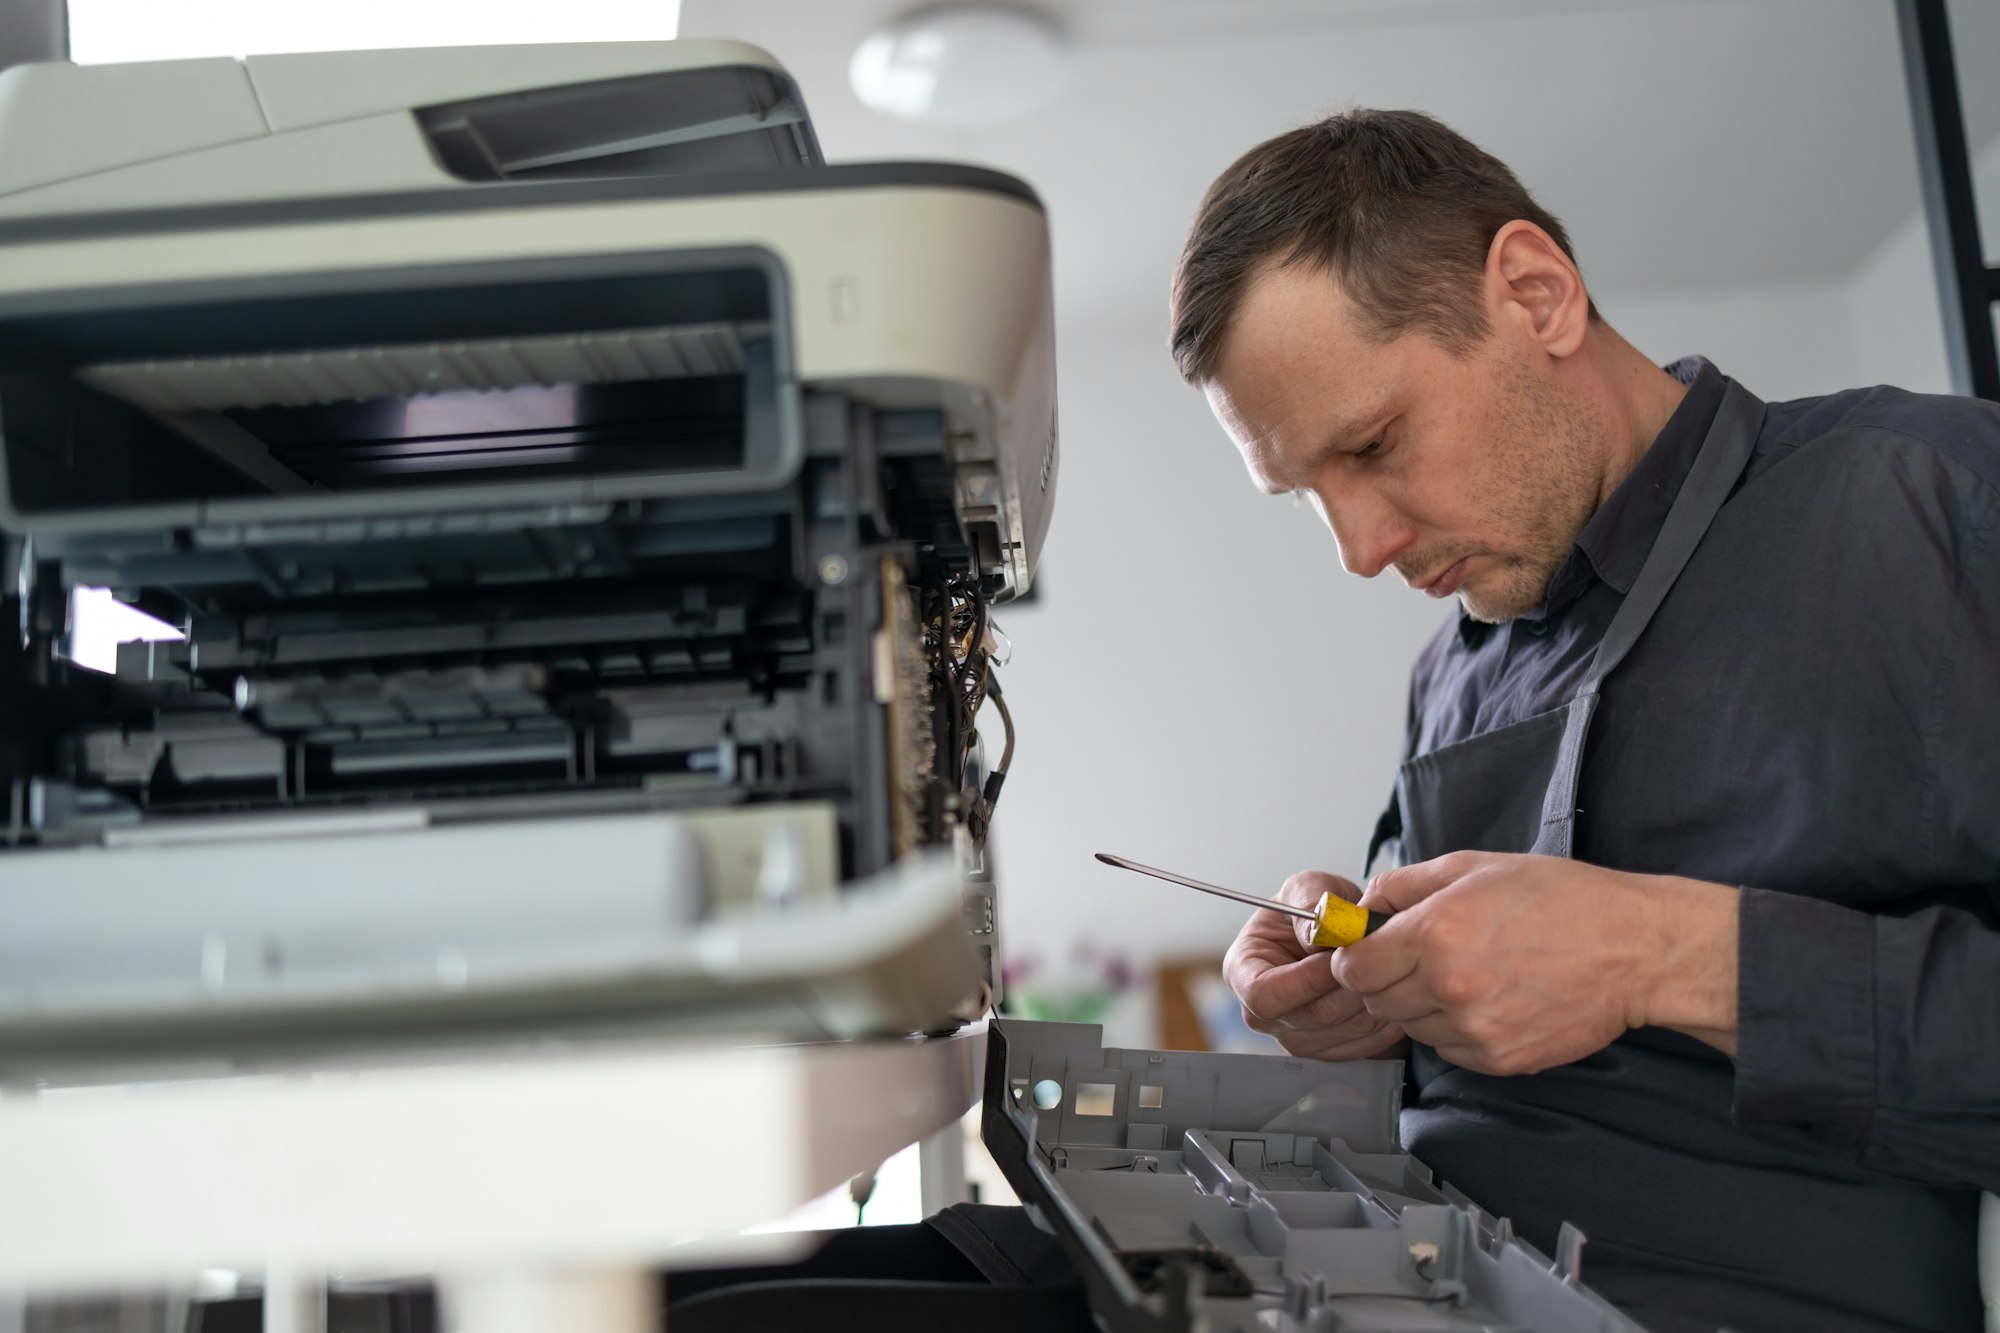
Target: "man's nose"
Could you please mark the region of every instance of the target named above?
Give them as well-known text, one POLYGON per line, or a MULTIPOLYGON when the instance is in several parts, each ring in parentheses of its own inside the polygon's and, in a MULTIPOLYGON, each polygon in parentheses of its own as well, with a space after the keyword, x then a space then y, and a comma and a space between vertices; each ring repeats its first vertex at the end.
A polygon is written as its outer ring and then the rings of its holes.
POLYGON ((1316 505, 1335 539, 1343 566, 1349 573, 1368 579, 1378 575, 1415 542, 1416 528, 1391 507, 1351 493, 1335 497, 1318 488, 1313 492, 1316 505))

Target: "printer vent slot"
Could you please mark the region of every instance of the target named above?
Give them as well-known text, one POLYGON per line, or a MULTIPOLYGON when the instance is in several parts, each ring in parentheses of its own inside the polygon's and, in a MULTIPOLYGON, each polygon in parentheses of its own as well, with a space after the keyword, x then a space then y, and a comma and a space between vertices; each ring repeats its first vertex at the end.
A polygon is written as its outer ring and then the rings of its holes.
POLYGON ((526 91, 419 108, 416 117, 442 165, 460 179, 478 182, 530 179, 653 176, 813 166, 822 161, 799 98, 782 75, 755 68, 706 68, 526 91))
POLYGON ((152 413, 310 406, 344 401, 483 390, 743 374, 746 365, 745 340, 769 336, 767 322, 717 323, 405 345, 376 345, 114 363, 81 368, 76 377, 90 386, 152 413))

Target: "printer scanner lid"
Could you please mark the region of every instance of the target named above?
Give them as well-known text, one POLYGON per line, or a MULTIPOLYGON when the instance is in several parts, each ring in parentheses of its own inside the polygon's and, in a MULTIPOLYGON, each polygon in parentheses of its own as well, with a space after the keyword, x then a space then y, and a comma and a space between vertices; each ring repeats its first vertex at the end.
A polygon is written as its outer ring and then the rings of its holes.
POLYGON ((518 180, 752 170, 822 165, 822 155, 795 82, 771 55, 746 43, 704 40, 499 46, 288 54, 89 66, 60 62, 21 65, 0 72, 0 216, 156 208, 180 204, 343 195, 518 180))

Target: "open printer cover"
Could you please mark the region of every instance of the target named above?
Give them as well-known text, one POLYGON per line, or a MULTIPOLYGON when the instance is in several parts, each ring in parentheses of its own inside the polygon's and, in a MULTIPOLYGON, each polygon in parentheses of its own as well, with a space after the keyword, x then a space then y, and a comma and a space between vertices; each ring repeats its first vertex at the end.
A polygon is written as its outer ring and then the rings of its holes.
POLYGON ((999 173, 946 165, 825 165, 793 82, 766 54, 731 42, 683 42, 272 56, 103 67, 25 66, 0 76, 0 1073, 66 1060, 300 1048, 319 1041, 695 1024, 795 1034, 936 1030, 981 1012, 991 986, 994 913, 982 845, 1013 737, 994 673, 994 607, 1030 588, 1057 473, 1047 225, 1031 191, 999 173), (81 588, 104 588, 185 636, 123 645, 109 675, 70 659, 81 588))

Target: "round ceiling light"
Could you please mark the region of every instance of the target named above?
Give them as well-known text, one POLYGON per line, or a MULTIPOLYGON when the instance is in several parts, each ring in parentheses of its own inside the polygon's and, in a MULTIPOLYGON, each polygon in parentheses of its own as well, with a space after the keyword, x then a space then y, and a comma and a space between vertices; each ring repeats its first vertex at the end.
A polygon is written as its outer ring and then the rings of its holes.
POLYGON ((1065 54, 1060 33, 1043 14, 1007 5, 966 3, 930 8, 911 13, 870 34, 856 49, 848 70, 855 95, 869 108, 908 119, 963 124, 994 122, 1020 115, 1049 99, 1061 82, 1065 54))

